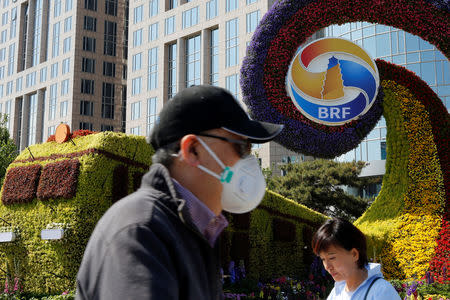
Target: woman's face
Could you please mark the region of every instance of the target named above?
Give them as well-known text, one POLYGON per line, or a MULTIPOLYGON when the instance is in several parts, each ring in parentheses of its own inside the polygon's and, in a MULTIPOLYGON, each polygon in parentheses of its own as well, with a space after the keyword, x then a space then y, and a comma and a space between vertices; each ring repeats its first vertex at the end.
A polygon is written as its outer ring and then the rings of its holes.
POLYGON ((327 272, 332 276, 335 281, 340 281, 347 280, 351 275, 358 267, 357 262, 359 258, 359 254, 358 250, 354 248, 349 251, 339 246, 331 245, 328 249, 320 252, 319 255, 327 272))

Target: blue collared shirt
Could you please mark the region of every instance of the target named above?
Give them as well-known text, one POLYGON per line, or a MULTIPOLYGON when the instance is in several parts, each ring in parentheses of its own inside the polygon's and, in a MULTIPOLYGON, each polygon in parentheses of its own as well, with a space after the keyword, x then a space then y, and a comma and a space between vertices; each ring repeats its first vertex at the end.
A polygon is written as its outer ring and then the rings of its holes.
POLYGON ((228 222, 225 217, 221 214, 217 216, 201 201, 193 194, 174 179, 172 178, 176 190, 180 197, 186 201, 186 206, 192 220, 194 224, 197 228, 200 233, 202 233, 213 248, 218 237, 224 228, 228 226, 228 222))

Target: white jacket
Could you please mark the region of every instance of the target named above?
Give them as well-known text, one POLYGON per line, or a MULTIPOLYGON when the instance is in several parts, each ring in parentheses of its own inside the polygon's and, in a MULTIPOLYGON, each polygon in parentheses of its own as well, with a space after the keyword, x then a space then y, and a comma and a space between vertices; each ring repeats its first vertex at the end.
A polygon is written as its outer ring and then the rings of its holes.
MULTIPOLYGON (((373 263, 369 263, 366 267, 368 271, 368 278, 357 288, 353 294, 350 299, 353 300, 364 300, 364 297, 368 288, 371 283, 375 278, 380 277, 372 286, 370 289, 366 299, 369 300, 402 300, 392 285, 387 281, 383 277, 380 264, 373 263)), ((335 286, 326 300, 335 300, 342 299, 341 297, 344 292, 346 281, 340 281, 335 283, 335 286)))

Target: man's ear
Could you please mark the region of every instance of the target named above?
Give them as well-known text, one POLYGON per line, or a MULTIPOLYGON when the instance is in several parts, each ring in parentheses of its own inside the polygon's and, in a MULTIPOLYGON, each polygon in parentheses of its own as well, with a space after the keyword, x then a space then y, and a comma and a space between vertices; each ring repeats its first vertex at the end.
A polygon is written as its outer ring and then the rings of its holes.
POLYGON ((192 166, 197 166, 199 163, 198 154, 196 148, 197 148, 199 144, 195 135, 191 134, 185 136, 181 139, 180 146, 180 154, 183 160, 184 161, 188 164, 192 166))

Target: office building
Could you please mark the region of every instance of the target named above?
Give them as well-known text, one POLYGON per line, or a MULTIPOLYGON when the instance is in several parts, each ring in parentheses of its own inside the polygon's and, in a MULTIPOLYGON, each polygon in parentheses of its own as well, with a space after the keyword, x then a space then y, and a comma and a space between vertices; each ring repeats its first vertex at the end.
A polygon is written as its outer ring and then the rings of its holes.
POLYGON ((125 128, 123 113, 126 91, 127 27, 128 5, 125 1, 111 0, 102 1, 94 0, 75 1, 71 0, 1 0, 0 5, 1 24, 0 29, 0 113, 5 113, 10 117, 7 126, 16 145, 21 149, 33 144, 45 141, 55 130, 56 126, 62 122, 69 124, 72 130, 83 129, 98 131, 109 130, 119 131, 125 128))
MULTIPOLYGON (((446 107, 450 112, 450 67, 448 59, 434 46, 419 37, 395 28, 383 25, 364 22, 356 22, 340 25, 334 25, 324 29, 324 35, 329 36, 346 38, 355 42, 364 48, 374 59, 377 58, 385 60, 407 68, 423 79, 436 93, 440 98, 446 107)), ((372 162, 386 160, 386 124, 383 117, 374 128, 357 148, 341 156, 339 160, 347 161, 358 160, 372 162)))

